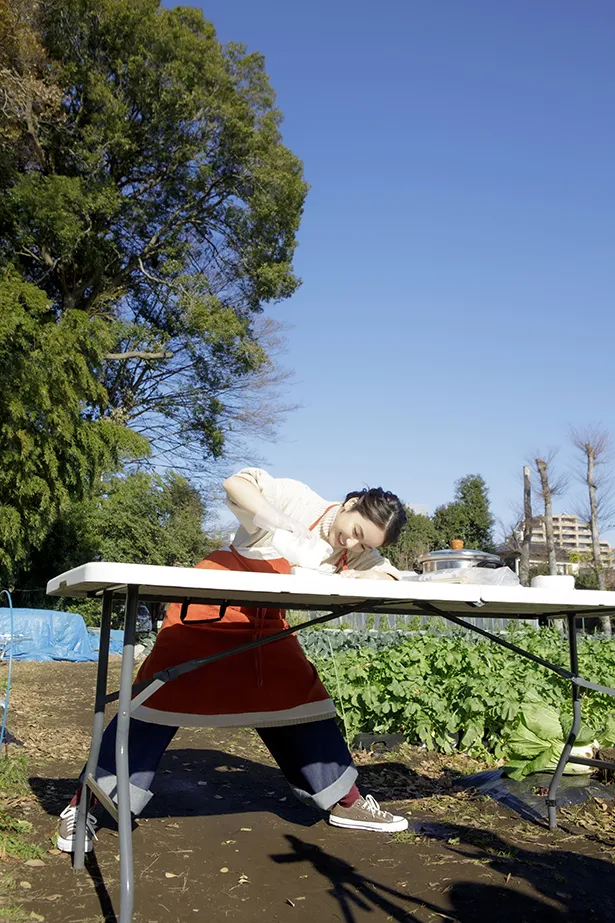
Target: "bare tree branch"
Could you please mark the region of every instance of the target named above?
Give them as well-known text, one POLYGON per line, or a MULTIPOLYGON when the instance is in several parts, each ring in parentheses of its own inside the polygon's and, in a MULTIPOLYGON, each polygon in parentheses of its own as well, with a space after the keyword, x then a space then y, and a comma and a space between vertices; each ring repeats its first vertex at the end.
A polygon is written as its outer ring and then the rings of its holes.
MULTIPOLYGON (((597 467, 605 464, 610 458, 610 441, 608 433, 596 427, 589 427, 583 432, 570 427, 570 437, 574 446, 584 455, 585 463, 584 481, 588 489, 589 509, 589 522, 592 539, 592 562, 600 590, 606 590, 606 581, 603 564, 599 530, 600 522, 604 517, 605 507, 600 508, 598 490, 601 489, 600 501, 608 500, 613 481, 610 472, 600 477, 596 471, 597 467)), ((602 616, 601 627, 606 634, 611 634, 612 628, 609 616, 602 616)))
POLYGON ((119 353, 111 353, 104 356, 104 359, 109 361, 114 360, 143 359, 141 360, 155 360, 168 359, 173 357, 174 353, 168 351, 152 352, 147 352, 139 350, 135 350, 119 353))

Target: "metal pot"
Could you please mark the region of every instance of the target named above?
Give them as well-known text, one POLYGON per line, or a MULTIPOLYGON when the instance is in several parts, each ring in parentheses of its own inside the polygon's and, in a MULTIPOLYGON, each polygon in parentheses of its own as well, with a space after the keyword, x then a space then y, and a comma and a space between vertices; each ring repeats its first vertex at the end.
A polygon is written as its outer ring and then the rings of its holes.
POLYGON ((483 567, 490 568, 497 568, 505 566, 501 558, 497 555, 477 550, 476 549, 446 549, 433 551, 423 555, 419 558, 419 565, 423 573, 432 573, 451 568, 483 567))

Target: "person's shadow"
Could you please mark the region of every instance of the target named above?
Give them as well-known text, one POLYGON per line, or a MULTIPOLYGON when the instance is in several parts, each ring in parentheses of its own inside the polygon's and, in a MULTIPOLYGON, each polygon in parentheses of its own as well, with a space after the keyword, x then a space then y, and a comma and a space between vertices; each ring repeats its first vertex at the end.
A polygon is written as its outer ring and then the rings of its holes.
MULTIPOLYGON (((357 911, 381 913, 385 919, 401 921, 425 919, 423 915, 416 915, 419 910, 430 911, 442 919, 462 923, 534 923, 612 923, 614 916, 612 876, 613 866, 605 861, 557 851, 549 853, 521 849, 511 860, 493 858, 499 870, 510 869, 511 877, 522 878, 545 896, 546 900, 519 891, 515 886, 494 885, 481 882, 459 882, 446 889, 446 899, 451 909, 425 899, 423 887, 419 896, 401 892, 363 874, 347 861, 329 853, 317 845, 306 843, 294 835, 286 835, 291 851, 270 856, 277 863, 301 863, 327 879, 331 885, 328 893, 337 904, 346 923, 355 923, 357 911), (585 863, 583 888, 578 880, 562 885, 562 869, 571 870, 578 867, 580 859, 585 863), (561 906, 555 907, 552 900, 561 906)), ((465 849, 483 831, 457 826, 456 831, 461 845, 455 851, 465 857, 476 854, 465 849), (467 831, 467 844, 462 840, 467 831)), ((493 844, 499 844, 502 853, 511 851, 511 845, 495 836, 493 844)), ((445 834, 449 837, 451 826, 447 825, 445 834)))
MULTIPOLYGON (((278 768, 218 750, 209 749, 171 748, 164 754, 152 787, 154 796, 138 819, 228 815, 255 812, 269 812, 298 826, 309 827, 322 819, 322 814, 296 800, 278 768)), ((31 777, 29 783, 41 806, 50 815, 58 816, 75 793, 76 778, 57 777, 53 778, 31 777)), ((108 923, 118 923, 95 851, 85 856, 85 866, 94 886, 100 905, 102 917, 108 923)), ((115 820, 99 806, 93 810, 99 820, 98 829, 117 829, 115 820)))
MULTIPOLYGON (((512 877, 508 886, 469 881, 454 882, 446 893, 446 907, 426 899, 424 886, 417 889, 417 897, 400 891, 361 873, 351 862, 291 835, 286 836, 290 852, 270 856, 275 863, 304 863, 330 882, 328 892, 337 904, 346 923, 354 923, 357 913, 370 912, 401 921, 423 918, 418 912, 422 907, 441 918, 466 923, 519 923, 539 920, 548 923, 613 923, 615 917, 613 866, 605 861, 556 848, 533 850, 522 848, 489 831, 448 823, 429 822, 425 825, 431 839, 442 840, 445 851, 462 862, 476 861, 512 877), (518 888, 520 878, 526 885, 525 894, 518 888), (535 894, 526 893, 529 884, 535 894)), ((323 814, 296 801, 277 767, 215 749, 171 748, 165 754, 153 787, 155 796, 141 816, 151 818, 227 815, 265 811, 306 829, 321 820, 323 814)), ((46 812, 57 816, 75 791, 75 779, 34 777, 29 782, 46 812)), ((416 798, 425 794, 425 785, 433 784, 400 764, 384 763, 381 771, 372 765, 367 773, 374 788, 390 786, 393 776, 411 775, 417 787, 416 798)), ((87 864, 106 920, 115 920, 108 893, 93 853, 87 857, 87 864)), ((115 823, 103 812, 111 826, 115 823)), ((410 861, 415 847, 410 845, 410 861)))
MULTIPOLYGON (((564 905, 565 920, 583 923, 613 923, 615 919, 615 888, 613 881, 615 868, 613 864, 597 857, 564 849, 554 843, 551 849, 532 850, 505 839, 498 833, 456 824, 430 824, 431 836, 438 838, 438 826, 442 828, 442 836, 447 842, 447 848, 464 860, 476 856, 476 847, 480 850, 489 867, 516 880, 521 878, 548 901, 564 905)), ((548 904, 544 904, 544 920, 559 920, 560 916, 548 916, 556 911, 548 904)))

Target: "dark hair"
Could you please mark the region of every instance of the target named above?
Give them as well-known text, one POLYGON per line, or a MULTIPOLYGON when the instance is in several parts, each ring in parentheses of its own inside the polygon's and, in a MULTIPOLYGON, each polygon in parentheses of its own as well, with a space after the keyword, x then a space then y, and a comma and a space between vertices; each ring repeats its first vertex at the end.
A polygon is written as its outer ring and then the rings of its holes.
POLYGON ((379 488, 365 488, 360 491, 348 493, 343 503, 356 497, 356 502, 353 509, 374 524, 385 530, 385 536, 383 545, 390 545, 395 543, 399 538, 402 529, 406 521, 406 514, 402 503, 395 494, 379 488))

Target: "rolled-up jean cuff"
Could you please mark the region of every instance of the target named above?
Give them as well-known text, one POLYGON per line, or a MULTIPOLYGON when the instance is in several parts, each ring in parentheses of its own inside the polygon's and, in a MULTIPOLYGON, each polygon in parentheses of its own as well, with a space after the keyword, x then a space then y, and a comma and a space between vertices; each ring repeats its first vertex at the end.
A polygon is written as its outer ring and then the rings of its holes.
POLYGON ((307 804, 318 808, 321 810, 326 811, 331 808, 350 791, 355 783, 358 776, 358 772, 355 766, 350 765, 342 774, 338 779, 326 788, 319 792, 311 794, 293 785, 290 786, 293 792, 298 799, 307 804))
MULTIPOLYGON (((153 797, 153 793, 149 790, 142 789, 130 782, 129 784, 130 798, 130 808, 133 815, 138 816, 153 797)), ((113 802, 117 805, 117 777, 108 773, 108 772, 100 767, 97 767, 95 779, 97 783, 103 792, 108 795, 113 802)))

